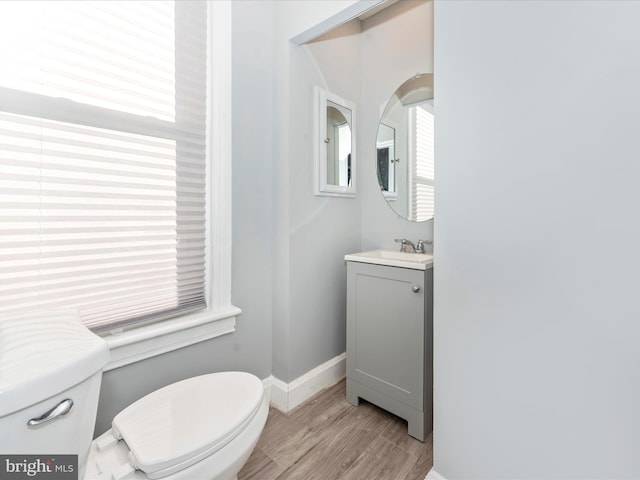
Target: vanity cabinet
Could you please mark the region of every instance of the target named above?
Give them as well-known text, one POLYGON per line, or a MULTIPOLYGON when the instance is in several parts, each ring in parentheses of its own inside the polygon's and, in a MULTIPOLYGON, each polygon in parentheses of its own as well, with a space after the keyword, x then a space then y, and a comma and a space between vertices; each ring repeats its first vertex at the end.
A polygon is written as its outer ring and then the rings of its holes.
POLYGON ((431 264, 422 269, 404 268, 393 266, 347 261, 347 365, 346 378, 347 401, 356 406, 362 398, 408 421, 408 434, 422 441, 432 432, 433 339, 433 270, 431 264))

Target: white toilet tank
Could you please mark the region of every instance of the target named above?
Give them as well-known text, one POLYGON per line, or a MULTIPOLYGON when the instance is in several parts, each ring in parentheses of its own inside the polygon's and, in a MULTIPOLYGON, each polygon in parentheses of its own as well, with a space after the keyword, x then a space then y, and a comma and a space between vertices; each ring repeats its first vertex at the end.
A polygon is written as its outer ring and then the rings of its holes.
POLYGON ((77 454, 80 479, 92 439, 103 367, 108 362, 109 352, 106 342, 83 326, 77 313, 71 310, 62 311, 38 312, 0 317, 0 453, 5 454, 43 455, 77 454), (51 420, 43 419, 49 411, 51 420))

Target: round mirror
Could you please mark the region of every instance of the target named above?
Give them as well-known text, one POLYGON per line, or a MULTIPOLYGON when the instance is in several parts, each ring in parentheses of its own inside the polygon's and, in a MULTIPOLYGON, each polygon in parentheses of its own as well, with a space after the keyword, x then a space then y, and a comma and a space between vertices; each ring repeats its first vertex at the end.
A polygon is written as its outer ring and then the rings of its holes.
POLYGON ((387 103, 379 125, 376 142, 378 179, 381 191, 390 207, 399 215, 408 220, 417 222, 432 219, 434 215, 434 145, 433 74, 417 74, 399 87, 387 103))

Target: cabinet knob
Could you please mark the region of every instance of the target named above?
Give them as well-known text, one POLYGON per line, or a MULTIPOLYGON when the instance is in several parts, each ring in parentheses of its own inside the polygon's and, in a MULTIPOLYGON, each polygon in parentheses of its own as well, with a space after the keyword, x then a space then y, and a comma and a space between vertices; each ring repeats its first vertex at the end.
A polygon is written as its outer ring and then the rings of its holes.
POLYGON ((412 286, 412 290, 414 293, 418 293, 420 290, 420 286, 418 285, 414 285, 412 286))

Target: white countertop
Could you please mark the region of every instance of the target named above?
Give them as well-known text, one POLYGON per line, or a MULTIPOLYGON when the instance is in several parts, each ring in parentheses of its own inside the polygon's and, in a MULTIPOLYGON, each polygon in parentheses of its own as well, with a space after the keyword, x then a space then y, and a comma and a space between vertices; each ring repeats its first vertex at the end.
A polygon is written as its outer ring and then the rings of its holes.
POLYGON ((433 255, 422 253, 411 253, 389 250, 375 250, 345 255, 344 260, 351 261, 412 269, 425 270, 433 267, 433 255))

